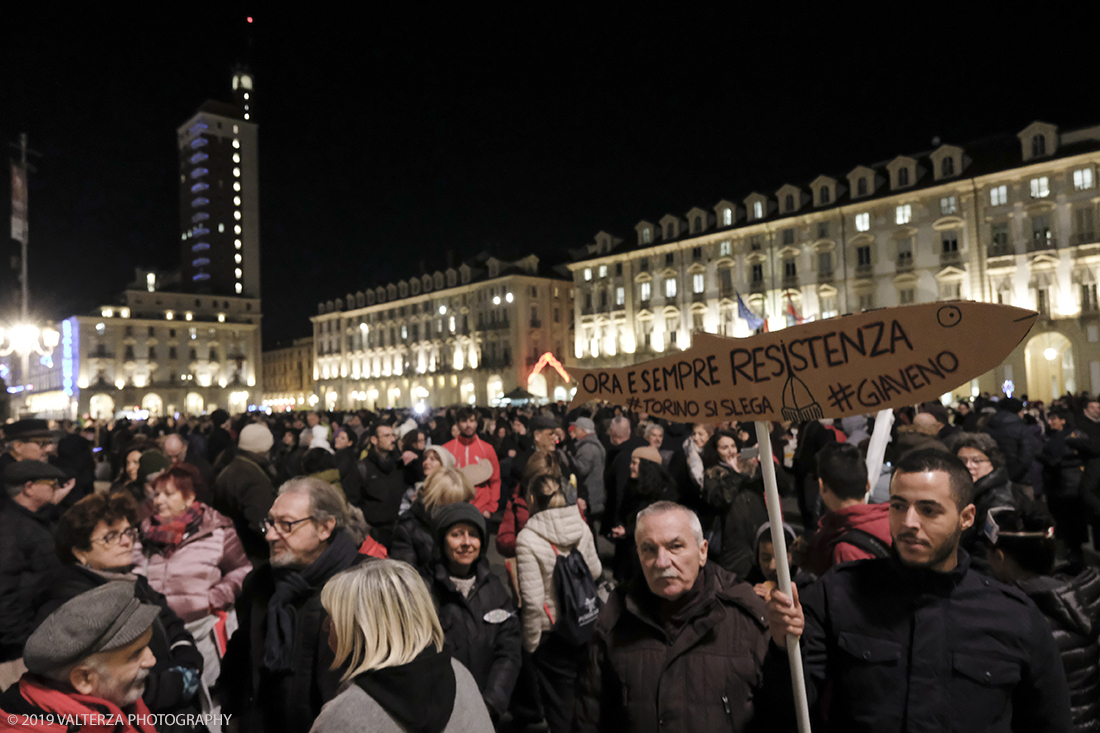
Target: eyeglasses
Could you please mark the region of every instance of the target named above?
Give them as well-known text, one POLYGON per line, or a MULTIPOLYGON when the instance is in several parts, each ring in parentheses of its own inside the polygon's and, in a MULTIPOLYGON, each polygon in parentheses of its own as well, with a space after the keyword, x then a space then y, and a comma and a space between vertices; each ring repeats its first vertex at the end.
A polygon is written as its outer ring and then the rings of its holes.
POLYGON ((991 463, 990 459, 986 458, 972 457, 962 458, 963 463, 968 466, 979 466, 985 463, 991 463))
POLYGON ((100 542, 109 547, 117 544, 122 537, 127 537, 133 542, 137 540, 140 532, 139 528, 135 527, 131 527, 122 531, 111 531, 104 535, 98 538, 92 538, 89 542, 100 542))
POLYGON ((1002 513, 1016 511, 1011 507, 1003 507, 990 508, 987 513, 985 525, 983 531, 985 536, 992 545, 996 545, 999 537, 1008 537, 1042 539, 1048 539, 1053 538, 1055 530, 1054 525, 1042 531, 1004 531, 999 527, 996 517, 1002 513))
POLYGON ((272 529, 282 536, 286 536, 293 532, 295 525, 313 519, 312 515, 301 519, 292 521, 282 520, 276 520, 269 517, 264 519, 261 524, 262 529, 265 534, 272 529))
POLYGON ((47 486, 54 490, 58 488, 60 484, 56 479, 39 479, 33 481, 34 484, 47 486))

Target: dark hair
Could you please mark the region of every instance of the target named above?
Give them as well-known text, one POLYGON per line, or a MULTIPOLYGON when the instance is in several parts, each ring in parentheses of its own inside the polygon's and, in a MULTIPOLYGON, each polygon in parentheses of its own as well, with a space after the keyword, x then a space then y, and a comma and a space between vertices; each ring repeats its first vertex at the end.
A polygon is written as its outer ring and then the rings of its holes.
POLYGON ((480 415, 473 407, 463 406, 456 411, 455 416, 455 422, 461 422, 473 418, 479 419, 480 423, 480 415))
POLYGON ((989 458, 993 470, 1006 466, 1004 457, 995 440, 989 435, 985 433, 971 433, 961 432, 948 437, 946 444, 949 450, 955 455, 963 448, 971 448, 979 451, 989 458))
POLYGON ((424 431, 418 428, 409 431, 401 440, 401 446, 403 451, 414 450, 416 442, 417 444, 420 435, 426 435, 424 431))
POLYGON ((163 485, 171 481, 174 486, 183 496, 194 500, 196 495, 192 475, 185 469, 179 466, 174 466, 160 474, 154 482, 154 488, 158 488, 163 485))
MULTIPOLYGON (((1002 550, 1016 562, 1024 570, 1041 575, 1048 575, 1053 571, 1056 553, 1055 540, 1051 537, 1016 537, 999 535, 995 547, 1002 550)), ((1021 532, 1038 533, 1047 532, 1055 523, 1049 512, 1040 501, 1028 501, 1018 508, 1000 512, 995 515, 1000 532, 1021 532)))
POLYGON ((333 469, 338 467, 335 457, 327 451, 322 448, 313 448, 306 451, 302 458, 302 468, 304 473, 308 475, 319 473, 326 470, 333 469))
POLYGON ((816 457, 817 475, 834 495, 841 499, 861 499, 865 496, 868 486, 868 475, 865 460, 857 447, 849 443, 827 443, 818 453, 816 457))
POLYGON ((533 515, 546 509, 566 506, 567 502, 564 495, 560 478, 549 474, 542 474, 533 478, 527 488, 527 497, 529 512, 533 515))
POLYGON ((701 456, 704 468, 710 468, 717 465, 721 462, 721 457, 717 448, 719 440, 724 437, 732 439, 740 450, 742 444, 734 432, 727 430, 716 430, 704 446, 701 456))
POLYGON ((672 477, 661 465, 648 460, 641 460, 638 467, 637 490, 638 495, 649 502, 657 501, 662 498, 668 498, 670 491, 675 496, 676 490, 676 484, 672 477))
POLYGON ((949 488, 959 511, 973 502, 973 482, 967 467, 956 455, 936 449, 919 449, 909 453, 900 459, 895 468, 894 476, 904 473, 945 472, 949 479, 949 488))
POLYGON ((63 563, 74 565, 77 561, 71 550, 76 549, 86 551, 91 549, 91 536, 101 520, 110 526, 125 518, 133 528, 139 526, 138 515, 138 504, 132 495, 124 490, 111 494, 92 494, 78 501, 60 519, 54 534, 57 552, 63 563))
POLYGON ((1053 407, 1047 414, 1047 421, 1053 417, 1057 417, 1066 423, 1065 427, 1071 430, 1076 427, 1075 420, 1072 413, 1064 408, 1058 407, 1053 407))

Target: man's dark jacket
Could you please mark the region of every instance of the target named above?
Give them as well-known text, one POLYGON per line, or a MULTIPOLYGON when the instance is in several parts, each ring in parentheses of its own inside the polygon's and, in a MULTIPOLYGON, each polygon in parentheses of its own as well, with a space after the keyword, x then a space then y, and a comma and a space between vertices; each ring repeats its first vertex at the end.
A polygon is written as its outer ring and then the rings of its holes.
POLYGON ((489 709, 499 715, 506 711, 519 674, 521 657, 521 626, 511 595, 497 576, 493 574, 486 559, 481 558, 475 567, 476 581, 469 597, 465 599, 451 579, 441 558, 434 567, 431 589, 439 605, 438 615, 445 637, 447 650, 471 672, 489 709), (502 620, 493 610, 511 614, 502 620))
MULTIPOLYGON (((339 547, 341 560, 303 592, 300 599, 294 603, 294 656, 292 672, 276 673, 264 668, 265 642, 267 635, 268 609, 276 588, 276 573, 268 562, 261 563, 245 579, 237 606, 239 628, 230 640, 223 660, 219 684, 223 688, 224 712, 239 718, 241 733, 307 733, 324 704, 336 695, 343 669, 330 670, 335 656, 328 643, 328 635, 323 629, 325 613, 319 597, 324 583, 337 573, 350 567, 357 558, 354 548, 339 547)), ((343 530, 337 530, 326 553, 332 550, 343 530)), ((341 544, 355 544, 345 537, 341 544)), ((327 558, 319 558, 314 562, 324 562, 327 558)))
POLYGON ((763 604, 750 586, 711 563, 702 568, 702 588, 675 637, 670 637, 660 617, 657 600, 642 580, 631 589, 617 588, 600 613, 586 666, 578 681, 574 732, 614 731, 687 733, 698 731, 744 731, 754 716, 754 697, 762 681, 762 667, 768 644, 763 604))
POLYGON ((5 495, 0 500, 0 663, 22 657, 25 642, 34 629, 34 613, 43 601, 53 580, 61 568, 52 537, 50 521, 54 514, 52 505, 48 505, 36 512, 32 512, 5 495))
POLYGON ((431 516, 420 500, 416 499, 412 504, 409 510, 400 517, 396 525, 388 555, 392 559, 403 561, 413 566, 430 585, 434 576, 432 565, 436 557, 436 546, 435 531, 431 516))
POLYGON ((404 468, 398 453, 394 452, 383 456, 376 448, 370 447, 366 457, 359 462, 362 487, 362 501, 361 507, 365 519, 372 528, 375 538, 388 548, 391 544, 393 529, 399 514, 401 500, 407 488, 404 479, 404 468))
POLYGON ((1020 416, 1008 410, 997 410, 989 419, 983 429, 997 444, 1005 458, 1008 475, 1011 481, 1023 484, 1031 484, 1030 472, 1032 464, 1036 459, 1042 445, 1035 435, 1028 430, 1028 426, 1020 416))
MULTIPOLYGON (((959 549, 957 568, 945 573, 907 567, 896 556, 837 565, 801 595, 806 627, 800 644, 811 707, 829 685, 831 689, 826 730, 840 732, 923 731, 1064 733, 1070 729, 1069 699, 1065 675, 1047 621, 1022 591, 970 570, 970 556, 959 549)), ((770 643, 765 666, 765 685, 756 711, 765 711, 771 730, 792 730, 791 680, 786 651, 770 643)))
POLYGON ((276 495, 268 470, 267 456, 239 450, 233 459, 218 475, 214 485, 214 499, 213 508, 233 520, 236 532, 249 558, 254 566, 268 557, 269 550, 262 524, 273 504, 276 495))

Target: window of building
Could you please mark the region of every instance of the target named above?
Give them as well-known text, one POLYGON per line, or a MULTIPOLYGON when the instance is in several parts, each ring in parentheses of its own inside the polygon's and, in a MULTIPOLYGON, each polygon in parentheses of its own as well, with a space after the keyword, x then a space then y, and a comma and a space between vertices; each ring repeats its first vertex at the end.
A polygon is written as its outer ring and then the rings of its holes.
POLYGON ((835 295, 823 295, 820 299, 821 317, 826 318, 835 317, 837 313, 836 299, 835 295))
POLYGON ((912 238, 906 238, 897 241, 898 254, 898 267, 906 267, 912 265, 912 238))
POLYGON ((719 246, 719 256, 729 256, 731 253, 731 242, 727 240, 720 243, 719 246))
POLYGON ((623 272, 623 264, 620 262, 615 264, 615 276, 621 276, 623 272))
POLYGON ((1081 299, 1081 308, 1083 312, 1095 312, 1098 310, 1097 291, 1097 285, 1094 283, 1086 283, 1080 285, 1081 299))
POLYGON ((592 272, 591 268, 584 268, 584 281, 591 281, 592 277, 592 272))
POLYGON ((958 252, 958 235, 956 230, 942 231, 941 242, 942 250, 943 254, 952 254, 958 252))
POLYGON ((904 204, 896 207, 895 214, 895 220, 898 225, 908 224, 911 219, 911 204, 904 204))
POLYGON ((665 256, 665 266, 670 267, 674 265, 674 253, 667 253, 665 256))
POLYGON ((553 319, 555 323, 560 323, 560 308, 553 308, 553 319))
POLYGON ((650 228, 647 227, 642 230, 642 240, 643 244, 650 244, 652 241, 652 232, 650 228))
POLYGON ((665 298, 673 298, 676 296, 677 288, 676 282, 677 282, 675 278, 667 278, 665 281, 665 298))
POLYGON ((908 186, 910 182, 909 169, 905 167, 898 169, 897 176, 897 182, 899 187, 908 186))
POLYGON ((869 267, 871 264, 871 249, 869 245, 866 245, 857 247, 857 266, 862 267, 869 267))
POLYGON ((1007 204, 1007 185, 1001 185, 991 188, 990 192, 991 206, 997 206, 1007 204))
POLYGON ((763 218, 764 214, 763 203, 759 201, 755 201, 753 205, 753 213, 754 219, 758 219, 763 218))
POLYGON ((650 259, 646 258, 639 261, 639 269, 642 273, 648 271, 649 267, 649 260, 650 259))
POLYGON ((1049 291, 1045 288, 1036 288, 1036 310, 1040 315, 1049 316, 1049 291))
POLYGON ((679 323, 679 318, 675 317, 668 317, 666 320, 666 330, 669 335, 669 344, 677 344, 677 331, 679 323))
POLYGON ((830 229, 829 222, 824 221, 822 222, 818 222, 817 227, 817 239, 828 239, 830 235, 830 229))
POLYGON ((640 284, 640 294, 639 299, 643 302, 648 302, 651 297, 651 282, 644 282, 640 284))
POLYGON ((705 278, 703 273, 697 273, 693 275, 693 293, 699 294, 704 292, 704 284, 705 278))
POLYGON ((1040 134, 1032 136, 1031 145, 1031 153, 1032 157, 1044 156, 1046 153, 1046 149, 1045 136, 1040 134))
POLYGON ((903 305, 907 304, 911 304, 915 302, 915 288, 905 288, 900 290, 899 291, 899 304, 903 305))
POLYGON ((818 255, 818 270, 820 275, 825 276, 831 276, 833 271, 832 268, 832 252, 820 252, 818 255))
POLYGON ((692 257, 693 261, 697 261, 702 259, 702 247, 696 247, 692 248, 692 257))
POLYGON ((625 303, 625 288, 621 286, 616 288, 616 293, 615 302, 616 306, 623 306, 625 303))
POLYGON ((795 258, 789 258, 784 260, 784 278, 789 280, 797 277, 797 266, 795 258))
POLYGON ((732 210, 728 208, 722 209, 722 220, 723 226, 728 226, 732 225, 732 210))
POLYGON ((1049 217, 1045 215, 1037 215, 1032 218, 1033 243, 1036 248, 1045 248, 1051 246, 1053 243, 1049 217))
POLYGON ((750 250, 755 252, 761 250, 761 242, 759 236, 754 236, 750 238, 750 250))
POLYGON ((785 205, 785 211, 790 212, 794 210, 794 199, 793 195, 789 194, 785 196, 784 207, 785 205))
POLYGON ((1094 228, 1093 206, 1089 205, 1074 210, 1074 216, 1076 240, 1075 244, 1083 244, 1095 241, 1094 228))
POLYGON ((940 199, 941 214, 945 216, 956 213, 958 208, 956 196, 948 196, 940 199))
POLYGON ((830 203, 831 199, 830 190, 828 187, 824 186, 819 189, 819 200, 820 204, 824 205, 830 203))
POLYGON ((991 239, 993 252, 1000 254, 1007 253, 1009 246, 1009 229, 1007 221, 1006 222, 996 223, 991 226, 991 239))
POLYGON ((599 294, 600 296, 600 310, 607 310, 607 290, 601 290, 599 294))
POLYGON ((1075 190, 1087 190, 1093 188, 1093 170, 1089 167, 1073 171, 1073 181, 1075 190))
POLYGON ((666 225, 665 232, 665 239, 673 239, 675 234, 675 229, 674 225, 670 223, 670 224, 666 225))
POLYGON ((869 230, 870 226, 869 213, 865 212, 856 215, 855 220, 856 229, 860 232, 865 232, 869 230))
POLYGON ((601 279, 607 276, 607 265, 600 265, 598 271, 598 275, 601 279))
POLYGON ((705 330, 705 314, 702 312, 694 312, 692 315, 692 323, 693 331, 700 332, 705 330))
POLYGON ((592 295, 590 292, 586 292, 584 298, 584 307, 587 311, 592 309, 592 295))
POLYGON ((944 158, 941 162, 941 177, 949 177, 954 175, 954 158, 949 156, 944 158))
POLYGON ((866 196, 868 192, 868 185, 866 177, 860 177, 857 181, 857 196, 866 196))
POLYGON ((733 289, 732 280, 732 268, 728 267, 722 267, 718 269, 719 281, 722 295, 727 295, 731 293, 733 289))
POLYGON ((697 233, 702 231, 703 228, 702 219, 700 216, 696 216, 693 221, 693 226, 692 230, 697 233))
POLYGON ((859 306, 860 310, 870 310, 874 309, 874 293, 864 293, 859 295, 859 306))
POLYGON ((793 228, 787 228, 782 231, 782 241, 784 245, 790 245, 794 244, 794 235, 795 233, 793 228))
POLYGON ((940 300, 956 300, 961 299, 962 291, 962 282, 950 281, 952 282, 943 282, 939 284, 940 300))
POLYGON ((763 283, 764 279, 763 268, 763 263, 756 263, 752 265, 751 274, 752 282, 755 284, 763 283))

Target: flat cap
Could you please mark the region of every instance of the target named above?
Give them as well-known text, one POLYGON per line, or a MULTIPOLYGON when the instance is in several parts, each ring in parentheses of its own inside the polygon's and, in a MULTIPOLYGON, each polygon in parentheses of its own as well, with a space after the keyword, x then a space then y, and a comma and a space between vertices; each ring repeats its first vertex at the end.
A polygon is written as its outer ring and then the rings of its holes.
POLYGON ((51 613, 31 635, 24 648, 24 662, 29 672, 42 674, 61 669, 94 654, 122 648, 132 643, 148 630, 161 610, 158 606, 143 603, 136 598, 134 584, 126 581, 112 581, 85 592, 71 599, 51 613))
POLYGON ((571 423, 571 426, 577 427, 590 433, 595 433, 595 425, 592 419, 585 417, 579 417, 571 423))
POLYGON ((46 420, 36 419, 23 419, 2 426, 4 437, 8 440, 24 441, 34 438, 52 438, 54 434, 50 431, 46 420))
POLYGON ((559 427, 559 423, 551 417, 540 415, 531 419, 527 425, 528 429, 533 431, 551 429, 555 429, 559 427))
POLYGON ((44 479, 55 479, 59 481, 65 481, 69 478, 61 469, 46 462, 33 460, 24 460, 9 464, 4 472, 5 483, 12 486, 25 484, 26 482, 44 479))

